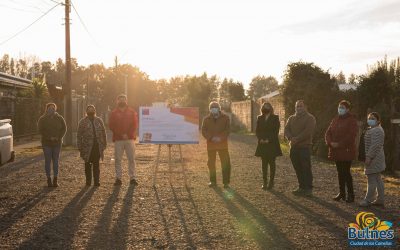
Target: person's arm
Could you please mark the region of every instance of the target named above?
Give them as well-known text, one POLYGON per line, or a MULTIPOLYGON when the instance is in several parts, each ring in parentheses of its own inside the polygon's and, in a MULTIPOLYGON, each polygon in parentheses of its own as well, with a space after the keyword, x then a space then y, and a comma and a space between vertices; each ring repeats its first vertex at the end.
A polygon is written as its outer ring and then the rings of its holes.
POLYGON ((208 126, 207 118, 206 116, 203 120, 202 125, 202 134, 203 136, 206 140, 210 140, 212 136, 211 135, 209 131, 208 126))
POLYGON ((107 146, 107 135, 105 126, 103 120, 100 118, 99 117, 99 122, 101 126, 101 137, 103 138, 101 138, 104 143, 104 147, 106 148, 107 146))
POLYGON ((83 122, 84 124, 83 119, 81 119, 78 125, 77 135, 76 139, 77 137, 77 147, 79 151, 81 151, 83 133, 84 131, 83 124, 83 122))
POLYGON ((63 117, 61 116, 59 116, 61 124, 61 128, 59 134, 59 138, 60 140, 65 136, 67 129, 66 123, 63 117))
POLYGON ((37 124, 39 134, 42 136, 44 135, 43 119, 43 117, 40 117, 37 124))
POLYGON ((260 126, 260 122, 262 118, 260 117, 262 116, 258 116, 256 124, 256 136, 258 139, 259 142, 262 138, 261 137, 261 130, 262 128, 260 126))
POLYGON ((115 127, 115 121, 114 112, 111 111, 110 115, 109 116, 109 120, 108 125, 110 130, 114 133, 115 127))
POLYGON ((230 121, 229 117, 226 117, 226 120, 225 125, 223 131, 219 134, 220 140, 227 140, 228 137, 230 133, 230 121))
POLYGON ((328 146, 330 146, 332 141, 332 132, 331 130, 334 123, 334 119, 333 119, 330 124, 328 128, 325 133, 325 141, 328 146))
POLYGON ((292 132, 290 126, 291 128, 292 117, 289 117, 286 123, 284 130, 284 136, 285 136, 287 140, 291 141, 291 140, 293 137, 292 132))
POLYGON ((358 127, 357 120, 355 119, 351 119, 347 130, 345 136, 343 136, 341 140, 338 141, 338 147, 345 148, 354 144, 357 136, 358 131, 358 127))
POLYGON ((300 142, 312 136, 316 125, 316 121, 314 117, 310 116, 306 123, 305 129, 299 134, 296 136, 294 138, 296 142, 300 142))
POLYGON ((133 110, 133 121, 132 125, 129 130, 129 134, 133 134, 134 139, 136 139, 136 130, 138 127, 138 117, 136 111, 133 110))
POLYGON ((375 129, 375 131, 370 131, 374 133, 371 134, 371 144, 368 150, 368 152, 366 152, 366 158, 373 159, 374 159, 384 144, 384 134, 383 130, 379 129, 375 129))

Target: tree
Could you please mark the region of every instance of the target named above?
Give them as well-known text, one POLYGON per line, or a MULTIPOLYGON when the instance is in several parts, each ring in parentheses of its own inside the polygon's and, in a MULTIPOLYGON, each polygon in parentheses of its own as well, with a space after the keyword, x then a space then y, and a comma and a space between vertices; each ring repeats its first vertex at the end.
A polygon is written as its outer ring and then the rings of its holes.
POLYGON ((242 101, 246 99, 245 92, 243 85, 241 82, 236 82, 232 79, 229 79, 229 80, 225 78, 222 82, 220 86, 219 93, 220 91, 220 101, 222 106, 224 106, 229 107, 232 102, 238 101, 242 101))
POLYGON ((8 73, 9 75, 10 71, 10 58, 8 54, 4 54, 0 61, 0 72, 8 73))
POLYGON ((248 95, 251 99, 257 99, 263 96, 279 89, 278 81, 272 76, 267 77, 258 75, 259 76, 254 77, 251 82, 249 86, 248 95))

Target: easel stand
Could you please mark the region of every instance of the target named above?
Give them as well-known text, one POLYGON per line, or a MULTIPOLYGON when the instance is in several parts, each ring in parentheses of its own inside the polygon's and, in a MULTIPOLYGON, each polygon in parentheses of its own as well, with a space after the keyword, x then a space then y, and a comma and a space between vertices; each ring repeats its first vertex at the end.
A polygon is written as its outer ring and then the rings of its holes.
POLYGON ((153 181, 153 186, 157 185, 156 184, 157 174, 160 173, 168 173, 170 182, 171 182, 171 174, 176 173, 178 173, 183 174, 185 185, 186 187, 187 185, 187 181, 185 168, 183 160, 182 152, 180 144, 158 144, 158 149, 156 161, 154 170, 153 181), (168 150, 168 170, 160 170, 159 167, 160 166, 161 148, 163 146, 167 146, 168 150), (173 145, 178 146, 179 154, 179 163, 181 166, 181 170, 172 170, 173 163, 172 160, 173 155, 172 146, 175 146, 173 145))

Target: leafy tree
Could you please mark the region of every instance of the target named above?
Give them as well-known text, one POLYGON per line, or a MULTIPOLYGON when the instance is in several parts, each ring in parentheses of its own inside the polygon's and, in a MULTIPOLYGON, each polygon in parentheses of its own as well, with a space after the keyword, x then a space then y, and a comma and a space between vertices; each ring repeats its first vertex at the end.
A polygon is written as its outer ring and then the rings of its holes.
POLYGON ((257 99, 263 96, 279 89, 278 81, 272 76, 267 77, 265 76, 257 75, 259 76, 254 77, 251 82, 249 86, 248 95, 251 99, 257 99))

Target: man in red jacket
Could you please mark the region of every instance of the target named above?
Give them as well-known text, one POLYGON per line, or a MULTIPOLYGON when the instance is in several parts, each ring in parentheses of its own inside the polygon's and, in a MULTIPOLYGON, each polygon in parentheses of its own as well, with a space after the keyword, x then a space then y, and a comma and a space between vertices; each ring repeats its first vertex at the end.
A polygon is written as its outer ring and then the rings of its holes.
POLYGON ((136 131, 138 124, 137 113, 132 108, 128 107, 127 102, 127 97, 124 95, 119 95, 117 99, 117 107, 111 113, 109 120, 109 127, 113 134, 113 141, 115 144, 115 160, 116 180, 114 185, 121 185, 122 174, 121 163, 124 151, 125 151, 128 159, 129 164, 129 168, 130 184, 137 185, 138 184, 135 178, 135 146, 134 141, 136 138, 136 131))

